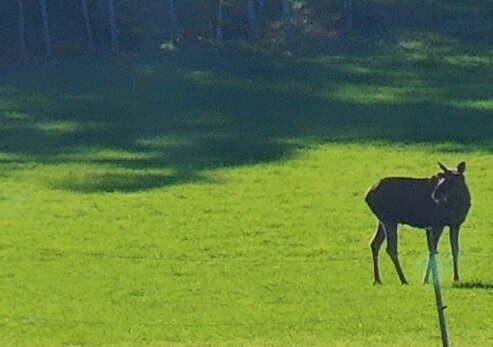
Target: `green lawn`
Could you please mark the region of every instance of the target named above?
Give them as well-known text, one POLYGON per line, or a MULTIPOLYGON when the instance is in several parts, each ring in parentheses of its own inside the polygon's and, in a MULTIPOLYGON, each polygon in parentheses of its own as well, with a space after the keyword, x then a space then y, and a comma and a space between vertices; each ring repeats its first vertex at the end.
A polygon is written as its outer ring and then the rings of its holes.
POLYGON ((270 58, 259 55, 212 55, 193 60, 185 57, 142 63, 59 64, 54 66, 9 70, 0 83, 0 346, 188 346, 439 346, 440 338, 432 286, 420 284, 427 256, 424 232, 403 227, 400 233, 401 262, 412 285, 401 286, 388 256, 382 252, 382 286, 373 286, 370 244, 376 222, 363 200, 367 188, 386 175, 430 176, 438 172, 437 159, 451 166, 465 160, 468 164, 467 174, 474 204, 461 236, 461 285, 453 287, 450 251, 446 234, 440 247, 439 262, 451 342, 456 346, 489 346, 493 344, 493 274, 488 260, 493 256, 493 214, 491 207, 493 156, 493 58, 490 52, 437 37, 412 36, 392 48, 360 55, 350 53, 313 58, 270 58))

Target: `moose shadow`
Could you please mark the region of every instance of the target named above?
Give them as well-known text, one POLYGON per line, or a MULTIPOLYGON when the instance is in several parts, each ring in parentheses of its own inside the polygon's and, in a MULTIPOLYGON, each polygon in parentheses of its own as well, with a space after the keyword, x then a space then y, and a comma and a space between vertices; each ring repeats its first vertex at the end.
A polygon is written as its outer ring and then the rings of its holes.
POLYGON ((484 290, 493 291, 493 282, 487 282, 479 280, 475 280, 471 281, 455 283, 453 286, 454 288, 461 289, 480 289, 484 290))

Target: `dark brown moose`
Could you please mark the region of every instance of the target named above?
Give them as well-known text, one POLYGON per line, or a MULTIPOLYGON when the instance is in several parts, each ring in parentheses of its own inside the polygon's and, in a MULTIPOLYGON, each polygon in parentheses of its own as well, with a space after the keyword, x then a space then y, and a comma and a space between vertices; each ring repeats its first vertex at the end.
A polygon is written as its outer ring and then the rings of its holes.
MULTIPOLYGON (((471 197, 464 176, 466 166, 465 162, 461 162, 455 170, 449 169, 442 164, 438 163, 443 172, 429 178, 388 177, 381 180, 368 191, 365 200, 378 219, 378 224, 375 235, 371 243, 374 268, 374 278, 375 284, 381 284, 378 260, 379 251, 383 241, 387 239, 387 251, 395 267, 402 284, 408 284, 398 258, 397 224, 406 224, 414 227, 426 229, 429 252, 436 252, 437 245, 444 228, 448 226, 450 230, 450 240, 453 258, 454 274, 454 280, 459 281, 458 259, 459 247, 458 237, 461 225, 465 220, 471 205, 471 197)), ((428 262, 424 282, 428 282, 430 270, 430 262, 428 262)))

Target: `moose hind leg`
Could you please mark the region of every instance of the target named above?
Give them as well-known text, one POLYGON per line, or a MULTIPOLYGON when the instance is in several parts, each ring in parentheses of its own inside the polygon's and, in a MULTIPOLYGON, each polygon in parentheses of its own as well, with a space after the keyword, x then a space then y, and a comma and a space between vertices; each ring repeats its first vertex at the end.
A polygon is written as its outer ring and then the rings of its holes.
POLYGON ((383 225, 379 220, 375 234, 372 241, 370 245, 372 253, 374 270, 374 284, 382 284, 379 271, 378 256, 380 248, 382 244, 385 239, 385 230, 383 225))
POLYGON ((386 231, 387 241, 387 251, 395 267, 400 280, 402 284, 408 284, 398 258, 398 253, 397 230, 397 223, 388 223, 384 225, 386 231))

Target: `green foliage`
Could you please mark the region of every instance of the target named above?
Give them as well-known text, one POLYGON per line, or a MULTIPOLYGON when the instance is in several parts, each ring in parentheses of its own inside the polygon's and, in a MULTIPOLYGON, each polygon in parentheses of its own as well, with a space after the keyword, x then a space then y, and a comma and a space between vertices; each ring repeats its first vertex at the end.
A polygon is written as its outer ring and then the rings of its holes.
POLYGON ((308 60, 280 59, 217 50, 196 60, 191 56, 144 64, 84 64, 9 71, 0 88, 0 277, 0 345, 17 346, 102 345, 131 346, 241 345, 248 346, 419 346, 440 344, 432 286, 420 284, 426 262, 425 233, 404 227, 400 233, 401 260, 412 285, 402 287, 386 254, 382 254, 383 287, 373 287, 369 243, 376 221, 362 200, 367 187, 386 175, 428 176, 437 172, 436 159, 452 165, 466 159, 474 208, 461 233, 462 283, 453 286, 450 253, 445 237, 440 248, 439 260, 452 344, 459 346, 489 346, 492 342, 492 272, 488 260, 493 256, 490 203, 492 159, 491 52, 434 36, 408 35, 395 47, 367 54, 344 54, 308 60))

